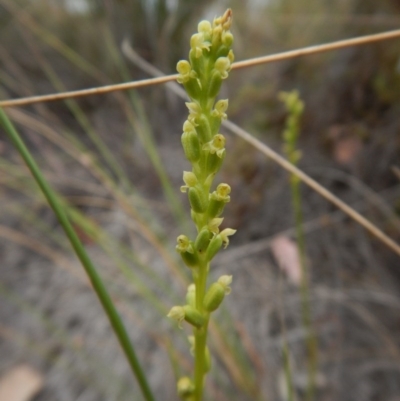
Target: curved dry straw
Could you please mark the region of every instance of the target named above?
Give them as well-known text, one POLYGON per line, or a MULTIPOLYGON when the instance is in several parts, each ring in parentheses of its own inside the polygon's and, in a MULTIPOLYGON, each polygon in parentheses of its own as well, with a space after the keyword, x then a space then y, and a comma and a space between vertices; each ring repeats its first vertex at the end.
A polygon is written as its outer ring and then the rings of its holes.
MULTIPOLYGON (((232 65, 232 69, 246 68, 252 66, 285 60, 293 58, 355 46, 373 43, 379 41, 383 41, 400 37, 400 29, 391 31, 349 39, 334 42, 328 44, 316 45, 272 55, 259 57, 237 62, 232 65)), ((34 96, 11 100, 0 101, 0 107, 6 107, 19 106, 43 102, 95 95, 104 94, 116 91, 134 89, 146 86, 160 84, 176 80, 178 74, 176 74, 147 79, 112 85, 97 87, 93 88, 46 95, 34 96)))

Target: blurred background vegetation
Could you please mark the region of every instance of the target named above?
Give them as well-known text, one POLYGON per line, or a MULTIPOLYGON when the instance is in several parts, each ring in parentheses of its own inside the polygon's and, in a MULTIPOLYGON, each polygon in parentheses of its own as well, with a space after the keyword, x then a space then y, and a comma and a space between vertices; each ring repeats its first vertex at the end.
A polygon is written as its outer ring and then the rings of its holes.
MULTIPOLYGON (((187 274, 174 253, 175 236, 194 229, 187 225, 188 205, 179 191, 183 169, 188 167, 180 147, 181 127, 186 114, 184 103, 163 86, 6 110, 29 144, 51 183, 61 194, 76 228, 106 280, 129 329, 159 400, 175 400, 175 376, 191 370, 185 335, 164 318, 168 309, 184 297, 187 274)), ((190 36, 201 19, 211 19, 231 6, 234 13, 235 56, 239 60, 337 40, 396 29, 400 26, 400 4, 398 0, 272 0, 268 1, 232 0, 0 0, 0 97, 4 99, 72 90, 147 78, 151 71, 139 67, 121 47, 124 40, 145 60, 166 73, 174 73, 177 60, 187 57, 190 36)), ((393 239, 400 241, 400 185, 396 167, 400 167, 400 49, 398 39, 234 71, 223 88, 223 97, 230 97, 229 118, 280 152, 286 113, 277 93, 297 89, 306 105, 299 145, 303 155, 300 167, 387 232, 393 239)), ((137 388, 106 321, 55 220, 18 156, 0 131, 0 374, 21 362, 28 363, 44 374, 44 387, 34 400, 120 400, 139 399, 137 388)), ((226 162, 219 178, 233 186, 232 201, 227 208, 226 222, 239 231, 215 268, 215 277, 223 273, 234 274, 233 292, 212 328, 214 367, 207 388, 207 400, 287 400, 282 349, 285 342, 289 346, 293 383, 298 399, 305 399, 307 354, 299 304, 298 288, 288 280, 274 256, 273 238, 278 235, 293 238, 293 219, 287 174, 243 141, 229 135, 226 162)), ((400 391, 400 260, 308 188, 302 188, 313 321, 318 343, 317 400, 396 400, 400 391)))

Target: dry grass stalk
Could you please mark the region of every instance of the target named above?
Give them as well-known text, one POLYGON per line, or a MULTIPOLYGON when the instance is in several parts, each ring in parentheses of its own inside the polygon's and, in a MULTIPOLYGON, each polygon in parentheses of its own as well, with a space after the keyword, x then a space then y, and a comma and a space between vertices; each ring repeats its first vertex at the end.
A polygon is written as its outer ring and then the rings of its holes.
MULTIPOLYGON (((400 37, 400 29, 387 32, 338 41, 332 43, 312 46, 280 53, 273 55, 259 57, 234 63, 232 69, 246 68, 252 66, 285 60, 302 56, 314 54, 356 46, 392 39, 400 37)), ((176 80, 177 74, 136 81, 81 90, 72 91, 55 94, 35 96, 11 100, 0 101, 0 107, 6 107, 19 106, 43 102, 94 95, 104 94, 117 91, 140 88, 145 86, 154 85, 176 80)))

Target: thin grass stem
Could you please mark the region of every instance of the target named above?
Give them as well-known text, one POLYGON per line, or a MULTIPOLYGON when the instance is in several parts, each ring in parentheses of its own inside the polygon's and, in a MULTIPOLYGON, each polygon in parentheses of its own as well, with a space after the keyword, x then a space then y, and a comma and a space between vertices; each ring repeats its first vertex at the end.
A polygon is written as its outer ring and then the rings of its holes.
POLYGON ((48 184, 31 154, 9 119, 0 107, 0 121, 10 139, 22 157, 47 200, 56 215, 66 234, 75 252, 86 272, 99 299, 129 363, 133 373, 137 380, 144 398, 148 401, 153 401, 155 400, 146 378, 124 325, 106 289, 102 280, 68 219, 55 194, 48 184))

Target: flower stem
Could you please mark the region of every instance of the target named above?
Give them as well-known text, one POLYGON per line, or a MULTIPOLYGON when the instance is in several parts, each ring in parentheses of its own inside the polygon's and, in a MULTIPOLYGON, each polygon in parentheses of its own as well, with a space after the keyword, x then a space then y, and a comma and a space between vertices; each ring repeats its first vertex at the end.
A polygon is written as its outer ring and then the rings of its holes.
POLYGON ((194 380, 195 388, 194 397, 194 401, 202 401, 202 396, 206 371, 206 363, 205 358, 206 352, 207 330, 208 322, 200 329, 195 329, 195 367, 194 380))
MULTIPOLYGON (((194 329, 195 343, 195 361, 194 382, 195 386, 194 401, 201 401, 204 385, 205 376, 207 372, 206 359, 206 348, 208 324, 208 315, 207 320, 203 327, 199 329, 194 329)), ((199 273, 195 279, 196 291, 196 307, 202 314, 204 311, 204 299, 206 288, 207 277, 210 264, 206 263, 199 267, 199 273)))

